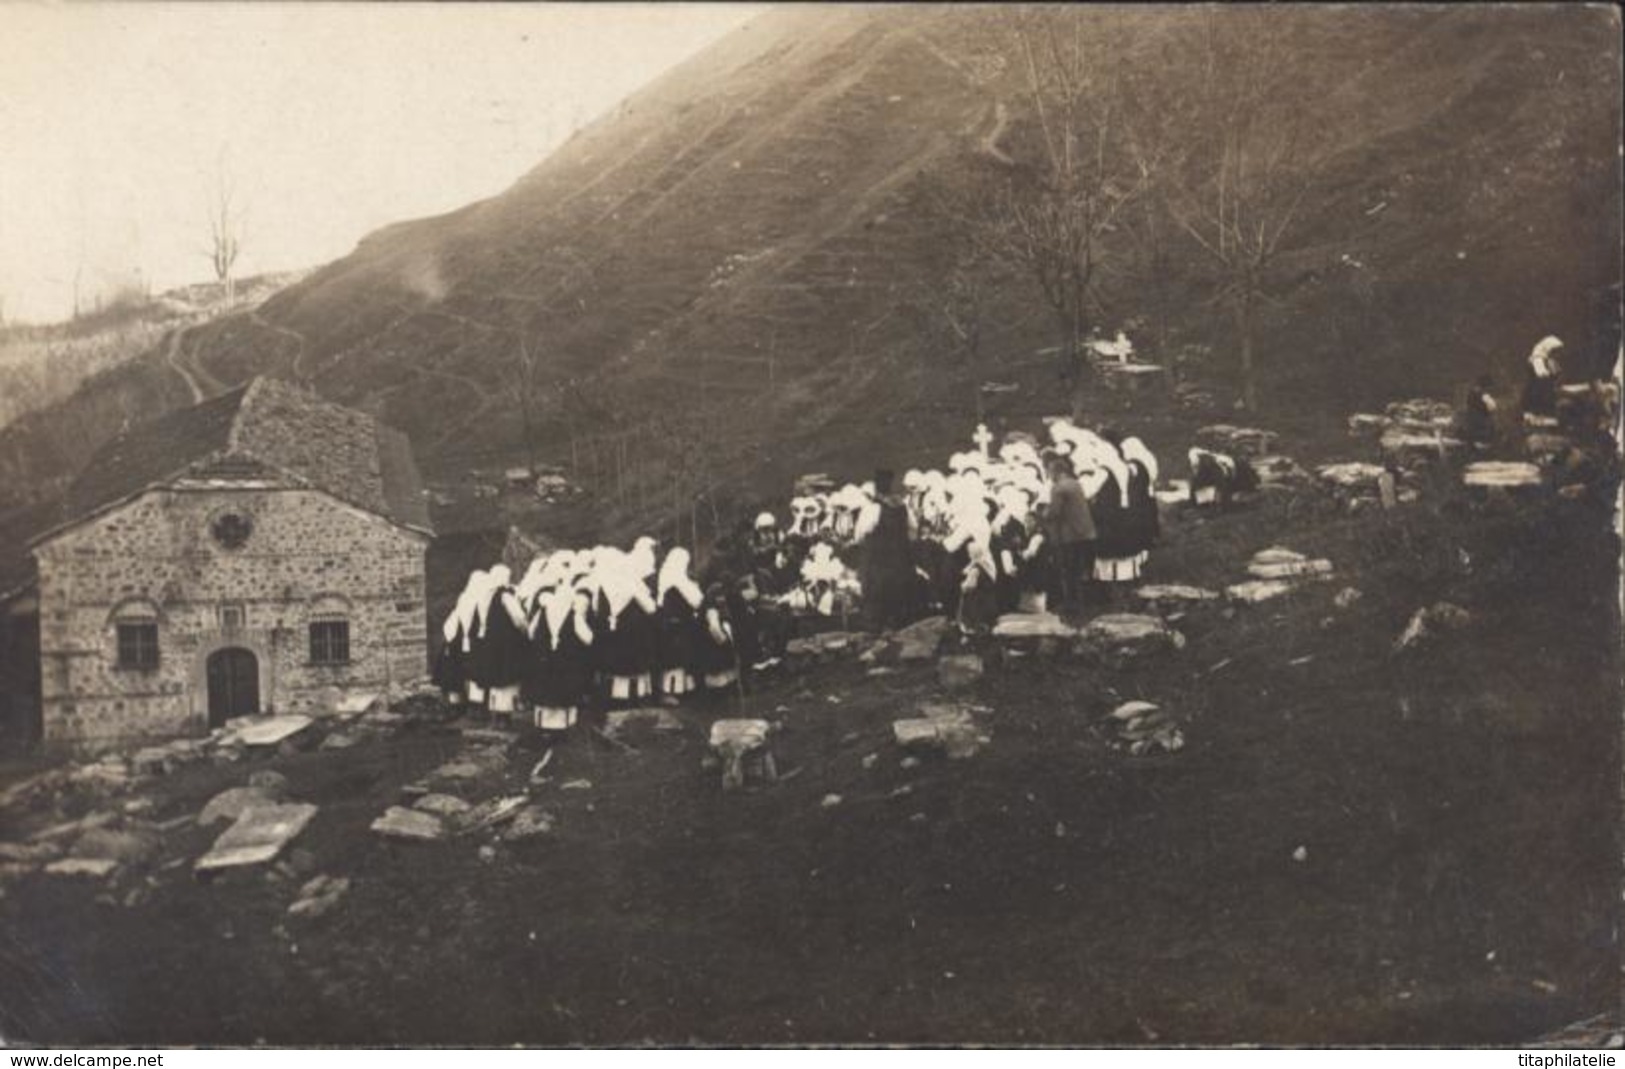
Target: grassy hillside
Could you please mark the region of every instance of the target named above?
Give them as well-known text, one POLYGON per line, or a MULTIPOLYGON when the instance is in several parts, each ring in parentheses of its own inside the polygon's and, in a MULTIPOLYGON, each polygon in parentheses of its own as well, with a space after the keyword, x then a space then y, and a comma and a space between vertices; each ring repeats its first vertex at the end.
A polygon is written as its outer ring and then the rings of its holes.
MULTIPOLYGON (((409 432, 427 469, 448 479, 525 454, 515 364, 522 334, 540 355, 542 452, 575 461, 584 479, 614 490, 615 516, 648 516, 661 508, 625 484, 757 482, 794 443, 794 467, 824 467, 839 454, 887 460, 897 450, 896 419, 920 411, 972 414, 977 385, 1054 341, 1036 292, 1017 277, 992 288, 981 366, 953 366, 922 328, 916 295, 937 286, 955 235, 930 209, 930 189, 987 167, 987 146, 1030 125, 1020 63, 1004 31, 1020 13, 1006 8, 822 7, 773 10, 676 68, 577 135, 503 194, 443 216, 393 225, 257 309, 193 331, 185 360, 222 388, 264 369, 313 383, 325 396, 371 408, 409 432), (704 454, 706 472, 682 474, 649 458, 666 453, 675 435, 704 454), (689 418, 676 430, 650 422, 676 412, 689 418)), ((1267 415, 1285 420, 1405 393, 1441 392, 1488 368, 1509 384, 1527 347, 1548 331, 1563 336, 1580 371, 1609 366, 1618 345, 1618 76, 1616 15, 1604 9, 1303 9, 1280 13, 1292 71, 1325 145, 1261 330, 1267 415)), ((99 428, 102 413, 155 410, 188 399, 159 352, 138 366, 94 382, 53 420, 0 442, 0 464, 20 450, 49 455, 57 427, 99 428)), ((1198 250, 1184 242, 1169 262, 1174 338, 1212 351, 1205 374, 1227 385, 1234 342, 1228 318, 1213 306, 1198 250)), ((1120 36, 1122 62, 1175 101, 1193 92, 1193 76, 1158 49, 1193 13, 1144 9, 1110 13, 1103 30, 1120 36)), ((1145 315, 1145 275, 1115 270, 1102 295, 1109 321, 1145 315)), ((1107 245, 1118 264, 1133 268, 1128 250, 1107 245)))

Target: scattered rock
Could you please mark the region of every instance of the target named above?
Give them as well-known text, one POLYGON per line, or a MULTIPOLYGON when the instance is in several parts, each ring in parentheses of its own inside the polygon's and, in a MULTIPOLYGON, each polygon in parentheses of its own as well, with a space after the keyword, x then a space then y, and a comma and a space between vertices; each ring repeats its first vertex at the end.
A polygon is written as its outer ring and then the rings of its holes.
POLYGON ((350 886, 349 878, 317 875, 301 887, 299 895, 287 910, 289 915, 311 919, 324 915, 336 907, 350 886))
POLYGON ((840 805, 843 800, 841 795, 834 793, 829 793, 823 797, 820 804, 822 808, 828 809, 840 805))
POLYGON ((1368 489, 1374 491, 1378 478, 1387 470, 1379 465, 1363 462, 1347 462, 1321 466, 1317 471, 1321 479, 1341 489, 1350 490, 1368 489))
POLYGON ((1138 588, 1136 592, 1138 597, 1149 602, 1161 604, 1175 604, 1200 603, 1215 600, 1220 596, 1217 592, 1192 586, 1175 584, 1151 584, 1138 588))
POLYGON ((520 809, 515 815, 502 834, 503 841, 517 841, 534 838, 550 834, 554 831, 555 818, 549 813, 536 806, 532 805, 520 809))
POLYGON ((862 757, 861 764, 864 769, 873 769, 878 764, 879 756, 877 753, 871 753, 862 757))
POLYGON ((456 818, 466 814, 474 807, 468 802, 455 796, 441 793, 430 793, 417 798, 411 808, 443 818, 456 818))
POLYGON ((1458 630, 1471 623, 1473 617, 1467 610, 1448 602, 1440 602, 1430 607, 1419 609, 1413 614, 1404 630, 1394 644, 1393 651, 1398 652, 1424 645, 1442 632, 1458 630))
POLYGON ((279 852, 308 825, 318 811, 314 804, 272 804, 247 808, 231 827, 221 834, 208 853, 197 862, 195 867, 198 873, 273 861, 279 852))
POLYGON ((347 749, 355 745, 358 739, 354 736, 345 732, 335 732, 330 734, 323 740, 320 749, 325 751, 347 749))
POLYGON ((281 773, 271 769, 261 769, 251 772, 248 778, 248 786, 285 794, 289 784, 287 777, 281 773))
POLYGON ((786 647, 786 654, 792 657, 819 657, 827 654, 858 649, 867 643, 871 636, 860 632, 830 631, 791 639, 786 647))
POLYGON ((585 778, 577 778, 565 782, 560 786, 560 790, 590 790, 593 785, 592 780, 585 778))
POLYGON ((1075 636, 1079 631, 1054 614, 1046 612, 1042 613, 1015 613, 1002 615, 996 622, 992 632, 995 638, 1009 639, 1030 638, 1067 638, 1075 636))
POLYGON ((1485 461, 1467 464, 1462 479, 1466 486, 1513 488, 1541 486, 1543 482, 1540 468, 1531 463, 1502 461, 1485 461))
POLYGON ((0 842, 0 863, 27 863, 34 864, 49 861, 61 856, 63 850, 58 842, 22 843, 0 842))
POLYGON ((1224 424, 1216 424, 1198 428, 1196 439, 1226 447, 1229 451, 1249 456, 1261 456, 1267 452, 1278 435, 1274 432, 1257 428, 1224 424))
POLYGON ((460 736, 465 742, 475 744, 488 749, 505 751, 518 742, 517 732, 497 728, 475 727, 465 727, 460 730, 460 736))
POLYGON ((520 794, 486 801, 473 808, 464 818, 464 827, 468 830, 477 830, 498 825, 514 819, 518 813, 528 802, 528 795, 520 794))
POLYGON ((933 616, 918 621, 896 632, 893 637, 898 646, 898 659, 905 662, 928 660, 935 656, 950 623, 945 616, 933 616))
POLYGON ((735 789, 744 785, 747 775, 754 770, 759 770, 762 776, 769 781, 777 779, 776 764, 769 744, 770 726, 765 719, 722 719, 712 724, 709 740, 710 747, 720 758, 723 766, 722 783, 725 790, 735 789))
POLYGON ((1157 752, 1170 753, 1182 750, 1185 740, 1178 723, 1172 715, 1153 703, 1142 701, 1129 701, 1121 704, 1106 715, 1118 733, 1112 744, 1116 749, 1126 749, 1135 757, 1157 752))
POLYGON ((1333 565, 1328 559, 1314 559, 1271 563, 1255 561, 1249 564, 1247 571, 1253 577, 1266 580, 1281 579, 1301 579, 1325 577, 1333 573, 1333 565))
POLYGON ((1294 861, 1301 863, 1306 861, 1308 856, 1307 848, 1300 844, 1293 852, 1291 856, 1294 861))
POLYGON ((1253 580, 1226 587, 1226 596, 1233 601, 1248 603, 1256 603, 1272 599, 1298 588, 1298 584, 1285 580, 1253 580))
POLYGON ((1333 600, 1336 607, 1345 610, 1350 608, 1363 598, 1363 592, 1353 587, 1345 587, 1336 594, 1333 600))
POLYGON ((1106 648, 1118 653, 1134 653, 1162 648, 1176 647, 1171 629, 1158 617, 1144 614, 1114 613, 1096 617, 1087 624, 1082 633, 1085 642, 1098 648, 1106 648))
POLYGON ((605 732, 612 736, 617 736, 632 727, 643 726, 655 731, 677 732, 682 730, 683 725, 673 709, 663 706, 644 707, 609 711, 606 715, 605 732))
POLYGON ((75 843, 69 853, 76 858, 108 859, 122 863, 133 864, 146 861, 156 852, 160 844, 156 833, 149 830, 131 828, 120 830, 97 828, 85 832, 75 843))
POLYGON ((963 688, 974 683, 984 675, 985 668, 982 658, 975 654, 958 654, 942 657, 938 662, 938 679, 942 686, 951 689, 963 688))
POLYGON ((392 805, 369 826, 371 830, 385 837, 418 841, 436 841, 445 838, 445 826, 440 818, 431 813, 392 805))
POLYGON ((250 807, 274 805, 284 799, 280 791, 257 786, 227 788, 209 800, 197 817, 200 826, 209 826, 220 822, 235 821, 250 807))
POLYGON ((969 757, 991 741, 990 735, 978 726, 970 709, 954 703, 935 703, 927 702, 918 707, 922 716, 893 721, 894 739, 906 749, 940 751, 953 760, 969 757))
POLYGON ((340 718, 353 718, 382 707, 381 696, 375 692, 352 692, 346 694, 334 703, 333 710, 340 718))
POLYGON ((265 747, 276 746, 306 731, 313 723, 311 717, 296 715, 260 718, 243 718, 233 723, 234 735, 229 737, 248 747, 265 747))
POLYGON ((104 878, 113 872, 120 864, 117 860, 106 858, 91 858, 69 857, 47 863, 42 871, 51 875, 74 876, 89 876, 97 878, 104 878))

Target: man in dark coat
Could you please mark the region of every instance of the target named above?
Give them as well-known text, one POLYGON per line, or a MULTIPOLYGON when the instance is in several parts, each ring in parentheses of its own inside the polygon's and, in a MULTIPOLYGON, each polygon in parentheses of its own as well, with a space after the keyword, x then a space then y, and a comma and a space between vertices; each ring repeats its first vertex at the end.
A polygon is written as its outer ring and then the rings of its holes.
POLYGON ((1067 459, 1061 456, 1053 456, 1046 462, 1051 482, 1049 504, 1044 517, 1045 543, 1049 550, 1052 567, 1052 590, 1057 610, 1075 608, 1081 600, 1085 585, 1092 574, 1096 529, 1086 496, 1067 459))
POLYGON ((901 497, 893 491, 893 472, 883 469, 875 472, 874 483, 878 516, 861 545, 860 581, 862 585, 865 612, 878 630, 889 630, 906 625, 913 619, 916 608, 916 583, 907 509, 901 497))

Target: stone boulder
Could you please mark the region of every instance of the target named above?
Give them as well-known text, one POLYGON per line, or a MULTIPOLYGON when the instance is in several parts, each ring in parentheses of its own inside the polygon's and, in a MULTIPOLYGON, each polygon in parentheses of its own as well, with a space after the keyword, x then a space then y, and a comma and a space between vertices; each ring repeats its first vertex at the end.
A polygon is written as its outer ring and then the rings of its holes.
POLYGON ((412 841, 438 841, 446 836, 446 828, 441 819, 432 813, 392 805, 370 825, 370 830, 388 838, 412 841))
POLYGON ((217 794, 207 802, 196 820, 201 827, 223 822, 235 822, 249 807, 275 805, 283 800, 282 791, 256 786, 230 788, 217 794))
POLYGON ((934 616, 917 621, 894 633, 893 639, 897 646, 897 659, 907 662, 928 660, 935 656, 949 627, 949 620, 944 616, 934 616))
POLYGON ((1007 639, 1071 638, 1078 634, 1078 630, 1053 613, 1010 613, 999 617, 993 629, 994 638, 1007 639))
POLYGON ((943 688, 956 689, 971 686, 985 674, 985 666, 981 657, 975 654, 958 654, 941 657, 938 662, 938 679, 943 688))
POLYGON ((1183 645, 1183 637, 1169 627, 1160 617, 1133 613, 1113 613, 1097 617, 1088 622, 1081 634, 1085 644, 1100 650, 1117 654, 1133 654, 1177 648, 1183 645))

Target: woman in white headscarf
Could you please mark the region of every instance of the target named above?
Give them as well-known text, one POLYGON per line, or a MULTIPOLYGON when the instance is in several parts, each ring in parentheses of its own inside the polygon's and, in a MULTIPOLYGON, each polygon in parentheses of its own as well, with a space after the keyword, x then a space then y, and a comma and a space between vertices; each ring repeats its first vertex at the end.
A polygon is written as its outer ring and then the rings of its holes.
POLYGON ((1135 536, 1131 499, 1131 472, 1117 446, 1102 437, 1087 446, 1086 455, 1093 468, 1092 477, 1080 479, 1090 497, 1090 508, 1097 531, 1094 576, 1110 592, 1119 585, 1138 581, 1140 574, 1140 546, 1135 536))
POLYGON ((1130 470, 1130 509, 1133 540, 1138 547, 1138 559, 1142 570, 1149 557, 1149 549, 1160 541, 1160 520, 1155 492, 1155 486, 1159 473, 1156 458, 1138 437, 1129 437, 1122 442, 1122 454, 1130 470))
POLYGON ((536 611, 532 618, 531 642, 533 670, 527 675, 524 696, 534 706, 534 725, 539 730, 554 732, 566 730, 576 724, 581 703, 590 691, 593 677, 591 650, 594 637, 589 622, 591 599, 587 587, 562 583, 539 595, 536 611))
POLYGON ((641 541, 631 554, 604 547, 597 549, 594 576, 598 589, 597 611, 602 625, 594 630, 601 644, 599 658, 607 678, 608 697, 611 702, 624 703, 647 698, 653 691, 651 676, 655 650, 655 603, 646 578, 653 570, 653 541, 641 541))
POLYGON ((471 684, 468 661, 470 645, 469 641, 479 589, 485 580, 485 572, 478 569, 471 573, 451 612, 445 618, 442 625, 442 642, 432 673, 433 682, 440 689, 448 704, 454 706, 462 704, 471 684))
POLYGON ((705 596, 689 574, 690 553, 682 547, 675 547, 668 552, 659 572, 655 600, 659 638, 658 647, 659 693, 675 701, 696 688, 695 667, 703 640, 702 625, 699 614, 705 596))
POLYGON ((510 570, 499 563, 489 571, 479 600, 478 619, 474 633, 472 666, 475 680, 486 690, 486 706, 494 716, 511 717, 515 711, 529 650, 528 620, 510 583, 510 570))

